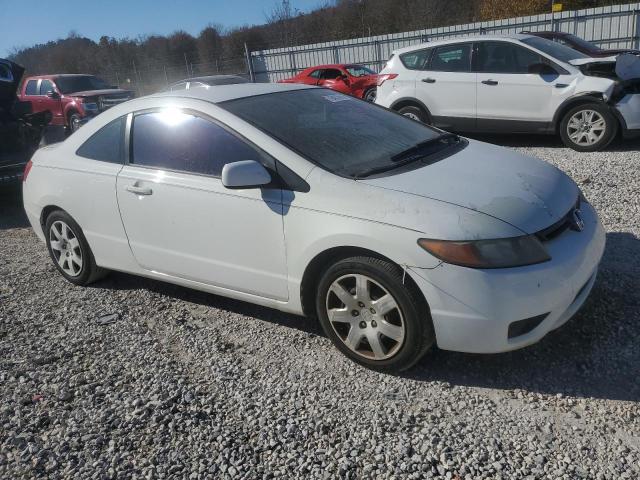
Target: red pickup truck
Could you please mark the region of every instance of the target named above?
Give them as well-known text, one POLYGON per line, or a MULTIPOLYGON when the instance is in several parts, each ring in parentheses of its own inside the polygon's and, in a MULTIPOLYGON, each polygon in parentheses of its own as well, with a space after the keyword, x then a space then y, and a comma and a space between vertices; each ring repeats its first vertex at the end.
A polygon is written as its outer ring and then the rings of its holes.
POLYGON ((82 123, 83 119, 96 115, 110 107, 133 98, 133 92, 108 85, 105 81, 93 75, 77 74, 60 74, 58 75, 43 75, 27 77, 22 84, 19 99, 31 103, 33 113, 49 110, 53 117, 50 125, 63 125, 71 132, 76 130, 82 123))

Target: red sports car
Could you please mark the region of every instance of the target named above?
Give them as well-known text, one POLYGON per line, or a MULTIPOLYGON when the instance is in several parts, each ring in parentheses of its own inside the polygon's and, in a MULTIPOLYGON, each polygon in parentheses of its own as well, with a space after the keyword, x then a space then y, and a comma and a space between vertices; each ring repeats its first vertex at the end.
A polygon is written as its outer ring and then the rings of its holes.
POLYGON ((353 64, 333 64, 329 65, 323 65, 307 68, 291 78, 280 80, 279 83, 298 83, 321 86, 364 99, 371 102, 375 101, 377 81, 378 75, 372 70, 364 66, 353 64))

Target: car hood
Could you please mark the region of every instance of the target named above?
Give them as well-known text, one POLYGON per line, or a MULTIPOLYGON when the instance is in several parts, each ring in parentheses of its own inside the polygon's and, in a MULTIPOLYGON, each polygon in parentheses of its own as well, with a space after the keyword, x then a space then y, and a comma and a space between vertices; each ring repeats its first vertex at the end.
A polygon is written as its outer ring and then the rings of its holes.
POLYGON ((541 160, 488 144, 471 140, 467 148, 445 159, 428 166, 397 175, 359 180, 368 185, 446 202, 488 215, 508 223, 528 235, 545 229, 561 219, 577 202, 579 191, 575 182, 557 168, 541 160))
POLYGON ((68 94, 69 96, 78 97, 103 96, 101 95, 118 95, 131 94, 131 91, 122 89, 103 89, 101 90, 93 90, 87 91, 75 92, 68 94))
POLYGON ((583 72, 595 71, 593 72, 602 71, 613 70, 618 78, 622 80, 630 80, 640 78, 640 56, 633 53, 622 53, 622 54, 598 58, 584 58, 571 60, 569 64, 582 68, 583 72))

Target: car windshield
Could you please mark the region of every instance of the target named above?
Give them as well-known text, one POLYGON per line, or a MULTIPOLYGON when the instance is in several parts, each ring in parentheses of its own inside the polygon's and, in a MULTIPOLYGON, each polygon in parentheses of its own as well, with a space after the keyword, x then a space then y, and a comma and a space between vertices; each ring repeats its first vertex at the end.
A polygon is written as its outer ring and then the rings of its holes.
POLYGON ((530 37, 522 40, 522 42, 545 53, 558 60, 567 63, 571 60, 583 58, 589 58, 588 56, 571 48, 541 37, 530 37))
POLYGON ((565 37, 565 38, 569 38, 570 42, 575 44, 585 49, 586 50, 588 50, 596 52, 601 51, 601 49, 592 43, 574 35, 570 34, 565 37))
POLYGON ((367 176, 374 172, 385 172, 405 165, 408 161, 421 160, 427 156, 448 148, 450 144, 437 142, 442 133, 398 114, 361 100, 329 90, 313 88, 260 95, 222 102, 220 106, 262 130, 324 169, 342 176, 351 177, 367 176), (421 147, 431 140, 436 142, 426 150, 421 147), (418 147, 421 155, 406 155, 406 151, 412 153, 418 147))
POLYGON ((110 88, 110 85, 98 77, 86 75, 88 76, 77 76, 59 77, 56 79, 56 83, 61 93, 66 94, 77 92, 86 91, 106 89, 110 88))
POLYGON ((351 76, 357 77, 369 75, 376 75, 376 72, 366 67, 358 65, 353 65, 349 66, 346 66, 345 68, 351 76))

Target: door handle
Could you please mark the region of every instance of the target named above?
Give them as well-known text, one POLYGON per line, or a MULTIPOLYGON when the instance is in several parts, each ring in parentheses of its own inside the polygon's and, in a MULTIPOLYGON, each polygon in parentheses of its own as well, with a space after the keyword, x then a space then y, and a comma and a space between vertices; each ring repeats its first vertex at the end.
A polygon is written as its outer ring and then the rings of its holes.
POLYGON ((494 80, 488 79, 490 80, 484 80, 480 83, 487 85, 493 86, 498 85, 499 82, 494 80))
POLYGON ((421 80, 422 82, 429 83, 435 83, 436 81, 436 79, 432 78, 428 77, 430 78, 425 78, 421 80))
POLYGON ((153 192, 151 188, 145 187, 141 187, 133 185, 129 185, 125 187, 126 191, 139 195, 151 195, 153 192))
POLYGON ((555 86, 555 88, 567 88, 569 85, 568 84, 560 83, 556 83, 555 86))

